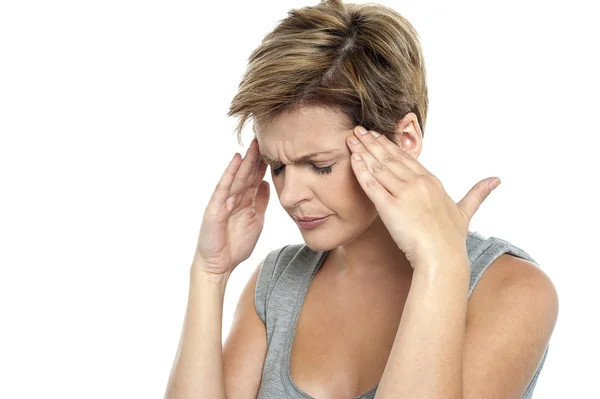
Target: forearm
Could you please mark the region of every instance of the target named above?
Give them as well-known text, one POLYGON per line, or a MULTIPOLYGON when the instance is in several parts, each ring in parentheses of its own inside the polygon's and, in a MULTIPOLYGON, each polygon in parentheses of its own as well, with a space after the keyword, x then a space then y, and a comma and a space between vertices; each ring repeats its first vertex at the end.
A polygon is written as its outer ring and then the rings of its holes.
POLYGON ((401 398, 462 398, 462 358, 465 329, 470 269, 467 256, 456 252, 444 260, 428 260, 429 264, 424 267, 415 267, 413 278, 398 330, 376 394, 376 399, 401 398))
POLYGON ((210 278, 193 267, 190 271, 190 279, 187 308, 183 327, 178 348, 165 395, 166 399, 203 398, 226 399, 223 371, 222 340, 222 320, 225 289, 228 278, 210 278))

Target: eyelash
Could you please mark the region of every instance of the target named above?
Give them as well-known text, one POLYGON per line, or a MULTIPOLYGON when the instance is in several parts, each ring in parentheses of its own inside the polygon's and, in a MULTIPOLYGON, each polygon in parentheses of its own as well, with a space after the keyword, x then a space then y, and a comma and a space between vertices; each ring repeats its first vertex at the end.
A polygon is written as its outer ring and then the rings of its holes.
MULTIPOLYGON (((317 167, 314 165, 312 165, 313 170, 318 174, 330 174, 332 170, 332 165, 325 167, 321 168, 317 167)), ((282 169, 286 166, 285 165, 276 169, 272 169, 273 174, 276 176, 280 174, 282 169)))

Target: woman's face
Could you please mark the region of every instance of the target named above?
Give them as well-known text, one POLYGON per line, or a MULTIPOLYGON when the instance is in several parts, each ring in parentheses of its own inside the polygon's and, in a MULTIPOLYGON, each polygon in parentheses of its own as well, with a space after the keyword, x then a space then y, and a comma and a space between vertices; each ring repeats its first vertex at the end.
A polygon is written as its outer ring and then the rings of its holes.
POLYGON ((303 107, 298 111, 281 114, 267 126, 257 131, 260 154, 266 162, 270 164, 271 176, 281 205, 291 217, 330 217, 318 227, 310 229, 299 227, 306 245, 315 250, 329 250, 354 239, 367 229, 377 217, 377 212, 373 204, 362 189, 353 172, 350 159, 351 153, 346 143, 346 137, 353 134, 353 127, 346 116, 328 107, 303 107), (291 162, 308 154, 325 151, 299 163, 291 162))

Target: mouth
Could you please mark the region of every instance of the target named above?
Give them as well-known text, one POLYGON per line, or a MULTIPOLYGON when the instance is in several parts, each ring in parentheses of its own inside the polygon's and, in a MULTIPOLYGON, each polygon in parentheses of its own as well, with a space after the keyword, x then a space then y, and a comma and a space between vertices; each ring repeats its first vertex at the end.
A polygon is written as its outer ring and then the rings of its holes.
POLYGON ((322 224, 326 221, 327 221, 329 216, 324 216, 326 217, 315 218, 317 217, 303 218, 298 218, 294 217, 295 220, 298 225, 299 226, 303 228, 313 228, 318 226, 322 224))
POLYGON ((294 220, 295 219, 298 221, 304 222, 308 222, 322 219, 326 217, 327 216, 310 217, 306 217, 300 218, 296 216, 294 216, 294 220))

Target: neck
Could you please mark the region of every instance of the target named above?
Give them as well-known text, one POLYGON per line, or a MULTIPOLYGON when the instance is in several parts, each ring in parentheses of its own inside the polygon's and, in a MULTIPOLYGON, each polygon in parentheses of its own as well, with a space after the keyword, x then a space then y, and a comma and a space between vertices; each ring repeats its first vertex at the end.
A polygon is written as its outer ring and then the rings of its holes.
POLYGON ((359 278, 394 276, 399 278, 412 276, 413 269, 406 257, 392 238, 378 215, 371 225, 360 235, 353 240, 331 250, 327 257, 327 262, 331 268, 330 272, 338 277, 359 278))

